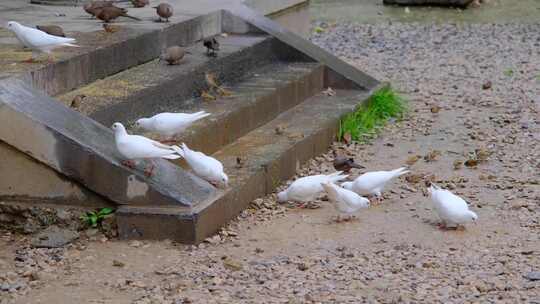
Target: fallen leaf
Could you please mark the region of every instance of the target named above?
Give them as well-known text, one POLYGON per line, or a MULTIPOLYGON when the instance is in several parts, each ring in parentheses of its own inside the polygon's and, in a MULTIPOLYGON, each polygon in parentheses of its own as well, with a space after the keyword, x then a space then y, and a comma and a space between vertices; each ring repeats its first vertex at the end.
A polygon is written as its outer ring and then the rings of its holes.
POLYGON ((431 151, 423 157, 426 162, 431 162, 436 160, 437 157, 441 155, 441 152, 437 150, 432 150, 434 151, 431 151))
POLYGON ((470 167, 476 167, 478 165, 478 161, 475 159, 468 159, 465 163, 464 162, 465 166, 470 167))
POLYGON ((239 262, 227 257, 223 261, 223 266, 228 269, 234 271, 238 271, 243 269, 243 265, 239 262))
POLYGON ((476 158, 479 162, 484 162, 488 160, 491 154, 488 150, 484 149, 480 148, 482 149, 477 149, 475 150, 476 158))
POLYGON ((202 91, 201 94, 201 98, 202 96, 203 100, 207 101, 211 101, 216 100, 216 97, 212 95, 205 91, 202 91))
POLYGON ((330 87, 327 88, 327 89, 323 91, 323 95, 324 94, 328 96, 335 96, 336 94, 336 92, 330 87))
POLYGON ((415 155, 411 156, 407 159, 405 163, 410 166, 416 163, 421 157, 420 155, 415 155))
POLYGON ((117 260, 113 260, 112 265, 116 267, 124 267, 125 265, 126 264, 122 262, 117 260))
POLYGON ((461 160, 456 160, 453 162, 453 166, 455 170, 459 170, 458 169, 462 168, 463 164, 463 161, 461 160))
POLYGON ((418 174, 408 174, 405 178, 407 182, 415 184, 418 183, 424 178, 425 174, 420 173, 418 174))
POLYGON ((432 113, 437 113, 439 112, 441 108, 438 106, 432 106, 431 109, 430 109, 432 113))
POLYGON ((225 89, 220 86, 216 87, 216 89, 219 95, 224 97, 231 96, 233 94, 232 91, 225 89))
POLYGON ((346 132, 343 136, 343 141, 347 144, 351 143, 352 141, 352 137, 350 133, 348 132, 346 132))
POLYGON ((210 87, 218 87, 218 85, 215 79, 215 75, 212 73, 205 73, 205 79, 207 83, 210 87))
POLYGON ((278 125, 275 129, 275 133, 278 135, 282 135, 283 134, 286 127, 284 124, 282 124, 278 125))

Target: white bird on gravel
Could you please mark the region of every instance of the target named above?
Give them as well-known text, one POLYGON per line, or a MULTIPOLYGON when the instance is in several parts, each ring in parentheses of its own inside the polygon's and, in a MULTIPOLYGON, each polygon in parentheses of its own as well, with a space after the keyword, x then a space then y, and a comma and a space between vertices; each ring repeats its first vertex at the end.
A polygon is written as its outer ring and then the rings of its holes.
POLYGON ((223 188, 227 187, 228 183, 228 176, 224 172, 223 166, 221 162, 214 158, 206 155, 204 153, 196 151, 189 149, 185 143, 182 143, 182 147, 172 146, 172 147, 177 153, 181 154, 196 175, 207 181, 217 187, 223 188))
POLYGON ((322 183, 328 183, 326 182, 334 183, 341 180, 345 179, 349 175, 340 175, 344 172, 339 171, 328 175, 316 175, 304 177, 300 178, 295 181, 285 190, 278 193, 277 196, 279 202, 292 201, 307 202, 315 200, 320 194, 324 192, 324 188, 322 187, 322 183))
POLYGON ((346 182, 341 185, 345 189, 353 191, 361 195, 375 195, 379 201, 380 199, 381 201, 382 191, 387 183, 393 179, 410 172, 404 167, 398 169, 390 171, 378 171, 368 172, 363 174, 358 177, 352 182, 346 182))
MULTIPOLYGON (((73 38, 60 37, 48 34, 40 30, 22 25, 14 21, 9 21, 7 24, 7 29, 13 32, 21 43, 32 50, 32 57, 26 62, 33 62, 35 53, 38 52, 42 52, 51 55, 51 51, 56 48, 64 46, 75 47, 79 47, 73 43, 77 41, 73 38)), ((50 56, 49 61, 51 61, 50 56)))
MULTIPOLYGON (((129 135, 124 127, 121 123, 117 122, 112 125, 116 147, 120 154, 126 159, 122 161, 122 164, 131 168, 135 167, 134 161, 137 161, 145 159, 162 158, 169 159, 177 159, 181 157, 172 146, 168 146, 140 135, 129 135)), ((149 171, 145 169, 145 174, 150 177, 154 168, 153 164, 149 171)))
POLYGON ((135 125, 148 131, 157 133, 169 137, 171 137, 184 131, 188 127, 196 121, 211 115, 211 114, 204 111, 193 113, 160 113, 148 118, 141 118, 137 120, 135 125))
MULTIPOLYGON (((322 186, 326 192, 330 201, 334 203, 335 208, 341 213, 344 213, 348 215, 348 219, 350 219, 352 214, 356 212, 362 208, 368 208, 370 203, 368 199, 361 196, 354 192, 340 187, 330 182, 325 182, 327 183, 322 183, 322 186)), ((337 221, 339 222, 342 218, 338 215, 337 221)))
POLYGON ((436 212, 442 221, 442 228, 456 228, 470 222, 475 222, 478 218, 477 214, 470 210, 465 200, 449 191, 432 184, 428 190, 436 212))

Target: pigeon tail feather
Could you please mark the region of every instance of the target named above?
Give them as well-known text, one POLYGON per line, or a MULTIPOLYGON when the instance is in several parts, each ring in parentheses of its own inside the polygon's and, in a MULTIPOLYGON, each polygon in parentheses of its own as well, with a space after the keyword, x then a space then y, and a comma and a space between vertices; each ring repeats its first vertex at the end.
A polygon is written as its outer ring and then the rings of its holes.
POLYGON ((76 47, 81 47, 75 44, 69 43, 68 43, 64 43, 61 45, 65 46, 76 47))
POLYGON ((184 150, 181 147, 174 145, 170 147, 179 155, 179 156, 183 158, 185 154, 184 150))
POLYGON ((430 188, 428 190, 430 194, 434 194, 432 193, 434 192, 441 189, 441 188, 434 183, 431 183, 430 188))
POLYGON ((178 159, 182 157, 181 155, 173 154, 170 155, 162 156, 162 158, 173 160, 178 159))
POLYGON ((410 172, 406 167, 402 167, 391 171, 392 173, 393 178, 395 178, 408 173, 410 172))

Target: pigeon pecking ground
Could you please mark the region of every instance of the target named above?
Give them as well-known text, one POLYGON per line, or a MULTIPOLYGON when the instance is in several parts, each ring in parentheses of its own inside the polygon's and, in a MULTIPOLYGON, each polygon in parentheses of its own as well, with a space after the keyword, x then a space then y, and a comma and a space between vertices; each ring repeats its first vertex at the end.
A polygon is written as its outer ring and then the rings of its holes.
MULTIPOLYGON (((372 144, 344 146, 336 142, 334 147, 351 156, 368 170, 389 170, 409 163, 412 173, 388 185, 383 204, 360 210, 357 221, 331 224, 330 217, 336 213, 329 202, 322 201, 305 210, 277 204, 274 195, 258 199, 227 228, 198 247, 180 245, 169 242, 118 242, 98 234, 62 249, 28 249, 26 239, 2 231, 0 239, 0 303, 379 303, 540 303, 540 297, 540 114, 540 25, 439 25, 389 24, 369 25, 341 24, 331 26, 319 24, 326 31, 312 37, 313 41, 381 80, 389 80, 410 99, 410 114, 402 121, 390 124, 372 144), (436 226, 437 218, 424 191, 424 180, 431 180, 465 198, 479 217, 477 225, 468 225, 466 231, 441 231, 436 226)), ((332 172, 332 154, 331 150, 325 155, 315 158, 298 171, 299 176, 332 172)), ((361 173, 353 168, 353 177, 361 173)))

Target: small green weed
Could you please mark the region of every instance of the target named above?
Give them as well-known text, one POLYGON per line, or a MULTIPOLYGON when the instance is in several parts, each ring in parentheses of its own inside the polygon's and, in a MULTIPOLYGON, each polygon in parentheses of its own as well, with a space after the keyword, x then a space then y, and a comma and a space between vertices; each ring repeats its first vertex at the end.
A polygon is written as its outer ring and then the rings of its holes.
POLYGON ((114 212, 114 208, 103 208, 98 211, 94 211, 86 212, 86 214, 82 216, 81 217, 81 221, 82 220, 86 223, 93 228, 97 227, 100 222, 105 218, 105 216, 114 212))
POLYGON ((385 87, 374 93, 367 102, 355 111, 341 120, 340 127, 337 139, 342 140, 346 137, 350 136, 350 140, 357 141, 371 138, 376 136, 377 132, 385 123, 389 119, 395 117, 401 117, 406 111, 406 103, 404 99, 396 93, 389 87, 385 87))
POLYGON ((318 26, 314 28, 314 32, 320 34, 318 33, 323 33, 325 30, 321 27, 318 26))
POLYGON ((508 77, 509 77, 513 76, 514 72, 512 69, 508 69, 504 71, 504 75, 508 77))

